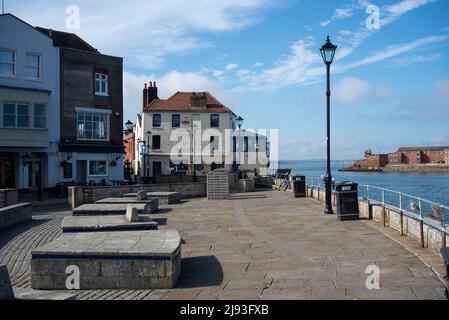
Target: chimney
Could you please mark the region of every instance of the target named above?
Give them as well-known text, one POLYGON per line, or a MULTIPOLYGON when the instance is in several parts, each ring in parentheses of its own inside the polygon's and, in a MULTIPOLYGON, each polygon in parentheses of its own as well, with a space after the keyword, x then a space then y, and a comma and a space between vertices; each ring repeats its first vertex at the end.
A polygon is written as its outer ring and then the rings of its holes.
POLYGON ((191 96, 191 107, 193 108, 202 109, 206 109, 207 107, 207 98, 206 93, 197 93, 193 92, 191 96))
POLYGON ((158 99, 158 90, 156 84, 156 82, 150 82, 150 85, 147 92, 147 104, 150 104, 153 100, 158 99))
POLYGON ((143 92, 143 110, 142 108, 143 112, 148 104, 148 92, 147 85, 145 82, 143 92))

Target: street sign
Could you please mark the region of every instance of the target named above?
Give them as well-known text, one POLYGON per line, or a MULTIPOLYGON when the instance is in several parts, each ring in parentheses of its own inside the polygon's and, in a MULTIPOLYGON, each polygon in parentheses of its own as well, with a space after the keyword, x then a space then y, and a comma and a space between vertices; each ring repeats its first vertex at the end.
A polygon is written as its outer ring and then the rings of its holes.
POLYGON ((147 153, 147 149, 146 145, 142 144, 141 147, 141 153, 142 155, 146 155, 147 153))

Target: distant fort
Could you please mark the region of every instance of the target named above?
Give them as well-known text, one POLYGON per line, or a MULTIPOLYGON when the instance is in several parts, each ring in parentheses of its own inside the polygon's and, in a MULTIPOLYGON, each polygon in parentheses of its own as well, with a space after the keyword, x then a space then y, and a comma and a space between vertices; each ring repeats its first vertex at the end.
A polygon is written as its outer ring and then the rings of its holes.
POLYGON ((429 147, 402 147, 396 152, 385 154, 374 154, 369 150, 365 151, 365 155, 363 160, 356 160, 351 167, 340 169, 340 171, 362 171, 385 172, 445 172, 449 173, 449 146, 433 146, 429 147))

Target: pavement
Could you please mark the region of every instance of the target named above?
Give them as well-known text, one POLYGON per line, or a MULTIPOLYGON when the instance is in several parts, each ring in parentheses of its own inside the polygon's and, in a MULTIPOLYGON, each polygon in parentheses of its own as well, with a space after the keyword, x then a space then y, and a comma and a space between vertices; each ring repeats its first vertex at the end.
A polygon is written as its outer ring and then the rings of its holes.
MULTIPOLYGON (((290 192, 267 191, 240 194, 233 194, 231 199, 211 201, 204 198, 187 200, 175 205, 161 206, 161 212, 150 217, 159 223, 159 229, 177 229, 182 239, 182 258, 181 275, 175 289, 153 290, 83 290, 74 292, 78 299, 98 299, 102 300, 125 299, 196 299, 354 299, 445 299, 444 286, 435 273, 416 256, 397 242, 388 237, 370 221, 355 221, 339 222, 336 217, 323 214, 323 204, 311 198, 294 198, 290 192), (379 290, 367 288, 367 283, 373 285, 375 277, 367 272, 379 271, 379 290)), ((53 240, 61 234, 60 224, 67 211, 36 216, 32 222, 9 229, 0 234, 0 263, 7 264, 13 285, 17 287, 29 288, 29 268, 30 250, 53 240)))

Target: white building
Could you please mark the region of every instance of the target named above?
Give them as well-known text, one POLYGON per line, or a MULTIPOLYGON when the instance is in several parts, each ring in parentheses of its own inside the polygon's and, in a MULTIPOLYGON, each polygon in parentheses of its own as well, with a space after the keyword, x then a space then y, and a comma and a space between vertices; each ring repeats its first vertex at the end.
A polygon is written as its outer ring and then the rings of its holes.
POLYGON ((59 76, 59 49, 53 46, 52 40, 25 22, 10 14, 0 14, 0 170, 0 188, 10 187, 26 190, 36 190, 41 179, 43 187, 52 186, 57 182, 52 173, 55 167, 59 167, 58 148, 60 133, 59 121, 60 117, 59 76))
POLYGON ((225 167, 232 169, 259 171, 267 166, 267 153, 265 153, 264 161, 251 164, 242 163, 238 166, 239 159, 234 157, 238 150, 242 150, 246 142, 246 155, 241 155, 241 159, 248 159, 248 151, 265 152, 267 141, 266 137, 253 135, 242 130, 240 135, 237 126, 237 116, 209 92, 177 92, 167 99, 159 99, 156 84, 150 82, 150 86, 145 85, 143 92, 143 112, 138 115, 135 128, 136 151, 134 167, 137 175, 144 177, 152 177, 160 175, 168 175, 180 172, 190 175, 205 175, 216 168, 225 167), (256 139, 259 144, 256 149, 256 139), (264 147, 260 147, 264 143, 264 147))

